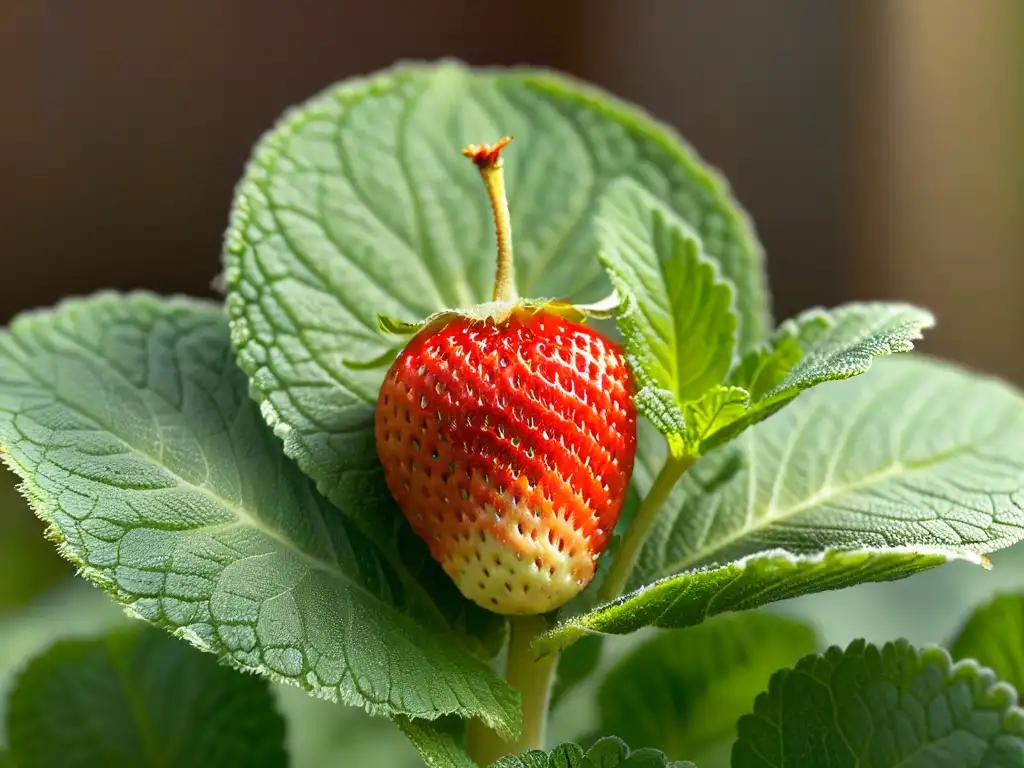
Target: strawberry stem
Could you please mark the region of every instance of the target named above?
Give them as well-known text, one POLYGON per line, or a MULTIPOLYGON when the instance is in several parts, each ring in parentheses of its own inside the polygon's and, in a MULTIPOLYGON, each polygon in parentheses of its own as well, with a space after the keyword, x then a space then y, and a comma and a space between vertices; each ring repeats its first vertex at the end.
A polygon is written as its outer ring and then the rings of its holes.
POLYGON ((684 455, 677 457, 670 453, 649 492, 643 500, 612 563, 608 573, 599 591, 598 595, 600 603, 609 602, 619 597, 622 593, 641 550, 650 533, 655 522, 671 491, 682 476, 696 462, 696 457, 684 455))
POLYGON ((507 755, 517 755, 532 749, 542 749, 545 744, 551 689, 560 653, 551 653, 537 659, 532 648, 535 639, 549 628, 545 614, 510 616, 510 634, 507 658, 506 678, 510 685, 520 693, 523 714, 522 733, 514 742, 503 742, 495 733, 480 726, 476 720, 469 723, 468 751, 478 765, 487 766, 507 755))
POLYGON ((510 216, 504 182, 502 150, 512 139, 509 135, 492 144, 470 145, 462 150, 462 154, 472 160, 477 167, 484 182, 491 204, 495 225, 498 253, 496 277, 492 301, 513 302, 518 298, 515 284, 510 216))

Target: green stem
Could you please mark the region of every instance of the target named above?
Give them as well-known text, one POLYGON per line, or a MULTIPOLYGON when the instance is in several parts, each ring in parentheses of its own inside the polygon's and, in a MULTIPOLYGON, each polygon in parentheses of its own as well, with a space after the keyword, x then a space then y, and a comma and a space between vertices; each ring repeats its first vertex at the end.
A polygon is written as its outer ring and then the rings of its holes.
POLYGON ((642 502, 633 521, 627 531, 621 546, 599 591, 599 602, 607 602, 619 597, 622 593, 641 550, 669 494, 680 478, 695 463, 695 458, 689 456, 675 457, 670 454, 655 480, 649 492, 642 502))
POLYGON ((474 721, 469 724, 468 749, 471 756, 481 767, 486 766, 506 755, 521 753, 531 749, 543 749, 545 741, 551 690, 559 654, 551 653, 537 660, 531 647, 533 640, 548 628, 544 615, 510 616, 510 634, 506 676, 509 684, 520 693, 523 712, 523 726, 521 735, 515 742, 504 742, 492 731, 474 721))

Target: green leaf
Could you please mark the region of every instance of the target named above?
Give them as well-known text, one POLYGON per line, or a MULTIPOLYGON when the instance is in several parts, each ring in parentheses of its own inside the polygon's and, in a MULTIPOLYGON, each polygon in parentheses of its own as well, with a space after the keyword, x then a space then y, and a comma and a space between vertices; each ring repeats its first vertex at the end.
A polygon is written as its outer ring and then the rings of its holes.
POLYGON ((453 722, 413 720, 401 717, 395 720, 402 732, 414 746, 425 764, 430 768, 478 768, 477 764, 471 759, 462 745, 461 731, 461 723, 453 722))
POLYGON ((805 390, 826 382, 850 378, 869 371, 874 357, 913 350, 913 341, 921 338, 922 331, 934 325, 934 318, 927 311, 905 304, 875 302, 850 304, 831 310, 814 309, 782 324, 770 342, 747 353, 728 378, 728 384, 750 392, 750 404, 745 412, 733 411, 733 420, 719 419, 715 427, 702 435, 699 451, 703 453, 733 438, 750 426, 765 419, 790 402, 805 390))
POLYGON ((117 631, 97 640, 62 640, 28 664, 12 691, 8 716, 9 746, 20 768, 95 768, 142 768, 146 766, 287 766, 284 720, 277 711, 267 680, 238 673, 155 628, 117 631))
POLYGON ((630 751, 624 742, 615 737, 606 737, 599 740, 589 749, 585 751, 578 745, 570 743, 561 744, 550 752, 533 750, 518 756, 508 756, 494 763, 491 768, 694 768, 692 763, 667 760, 664 754, 654 749, 645 749, 630 751))
POLYGON ((670 130, 606 95, 553 74, 534 70, 475 70, 450 62, 433 66, 405 66, 337 86, 289 113, 256 149, 239 189, 226 239, 226 279, 233 340, 253 394, 287 450, 324 493, 378 545, 396 568, 406 555, 391 545, 396 527, 406 527, 378 472, 371 421, 384 370, 352 370, 344 361, 376 361, 395 341, 378 330, 377 313, 414 323, 444 308, 472 306, 490 297, 495 271, 494 229, 487 199, 475 168, 459 152, 464 145, 513 134, 517 140, 503 155, 513 227, 519 292, 523 296, 558 296, 582 302, 606 297, 610 287, 597 258, 592 219, 604 190, 623 175, 634 179, 698 231, 706 250, 740 291, 741 339, 747 346, 766 337, 769 325, 761 252, 748 221, 720 181, 670 130))
POLYGON ((695 402, 687 404, 684 408, 683 415, 687 430, 688 442, 693 453, 700 453, 703 445, 707 443, 709 437, 744 416, 750 406, 751 396, 745 389, 738 387, 715 386, 695 402))
POLYGON ((938 551, 888 550, 835 550, 815 555, 797 555, 779 550, 767 551, 723 565, 694 570, 660 580, 582 615, 565 619, 535 641, 534 648, 542 654, 563 648, 592 633, 624 635, 649 627, 679 629, 693 626, 722 613, 750 610, 771 603, 815 592, 846 587, 854 584, 897 580, 957 559, 956 553, 938 551))
POLYGON ((685 631, 664 632, 637 646, 605 675, 598 692, 601 733, 615 733, 629 743, 644 744, 661 750, 674 759, 692 755, 733 733, 737 718, 749 710, 750 702, 766 685, 771 675, 781 667, 791 665, 817 647, 814 631, 802 622, 771 614, 748 613, 741 616, 725 616, 685 631))
POLYGON ((697 400, 710 388, 722 382, 732 363, 737 317, 732 311, 733 293, 731 286, 720 278, 715 262, 703 255, 700 239, 649 193, 630 179, 613 184, 602 201, 597 220, 599 257, 624 305, 616 319, 624 337, 626 356, 641 391, 636 404, 646 413, 653 410, 653 422, 662 429, 664 410, 680 412, 684 404, 697 400), (651 407, 644 392, 658 393, 658 405, 651 407))
MULTIPOLYGON (((1024 538, 1024 398, 1011 386, 926 359, 903 357, 878 362, 871 376, 822 386, 733 442, 700 459, 671 494, 630 576, 628 589, 639 590, 610 605, 571 619, 552 632, 541 646, 554 648, 590 631, 630 632, 648 622, 668 627, 695 623, 711 612, 749 607, 810 592, 845 587, 862 581, 899 578, 956 557, 974 559, 1024 538)), ((635 475, 642 494, 661 458, 649 435, 642 432, 635 475)))
POLYGON ((564 697, 568 693, 580 683, 589 677, 598 667, 601 661, 603 641, 601 637, 595 635, 582 638, 564 651, 559 659, 551 695, 551 709, 553 710, 564 697))
POLYGON ((396 572, 345 516, 337 513, 283 454, 246 394, 245 376, 236 369, 220 307, 182 299, 163 301, 141 294, 67 302, 55 311, 21 316, 0 338, 0 448, 62 553, 134 614, 166 628, 240 667, 300 686, 321 697, 357 705, 375 713, 431 718, 447 714, 482 718, 504 733, 516 731, 519 714, 516 694, 482 662, 465 652, 444 628, 444 613, 410 572, 396 572))
POLYGON ((766 692, 757 696, 753 713, 740 719, 732 757, 733 768, 804 768, 808 766, 859 766, 863 768, 1007 768, 1024 764, 1024 714, 1011 687, 999 683, 992 672, 968 661, 954 665, 946 652, 939 648, 915 649, 903 640, 879 648, 856 640, 845 651, 835 646, 824 654, 805 657, 791 670, 783 670, 774 675, 766 692))
POLYGON ((950 647, 950 652, 955 660, 972 659, 992 669, 1001 680, 1014 686, 1017 691, 1024 691, 1024 594, 1004 594, 996 597, 989 603, 976 609, 959 630, 950 647))

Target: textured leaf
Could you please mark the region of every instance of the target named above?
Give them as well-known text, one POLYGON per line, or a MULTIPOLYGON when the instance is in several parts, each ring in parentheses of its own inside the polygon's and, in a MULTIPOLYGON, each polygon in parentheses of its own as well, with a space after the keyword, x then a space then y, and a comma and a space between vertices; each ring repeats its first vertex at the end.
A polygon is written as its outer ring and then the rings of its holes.
POLYGON ((554 709, 563 698, 567 694, 580 683, 589 677, 599 666, 602 654, 603 639, 598 636, 588 636, 581 639, 564 651, 558 661, 556 675, 551 694, 551 709, 554 709))
MULTIPOLYGON (((226 241, 228 304, 238 359, 267 420, 317 486, 397 565, 409 555, 393 546, 395 527, 405 526, 379 475, 372 430, 373 410, 384 370, 353 370, 343 362, 375 360, 395 342, 378 331, 377 313, 414 323, 443 308, 473 305, 490 297, 495 269, 494 230, 487 200, 475 169, 459 152, 464 145, 512 133, 517 140, 504 154, 520 295, 565 297, 585 301, 606 296, 609 286, 597 259, 592 220, 599 199, 611 181, 629 175, 697 229, 706 250, 741 292, 742 340, 748 345, 765 337, 769 324, 761 252, 747 220, 719 181, 669 130, 597 91, 544 72, 524 70, 473 70, 449 62, 438 66, 402 67, 333 88, 289 114, 257 148, 238 193, 226 241)), ((407 550, 425 558, 426 547, 407 550)))
POLYGON ((751 701, 766 685, 773 672, 818 649, 813 629, 801 622, 771 614, 749 613, 738 616, 725 616, 685 631, 664 632, 637 646, 606 674, 598 691, 599 731, 616 734, 628 743, 649 745, 676 759, 691 755, 734 733, 736 720, 749 709, 751 701))
POLYGON ((1007 768, 1024 764, 1024 714, 1011 687, 999 683, 991 671, 967 661, 954 666, 942 648, 915 649, 902 640, 879 648, 855 640, 845 651, 835 646, 824 654, 805 657, 791 670, 782 670, 773 677, 767 691, 756 698, 753 714, 744 716, 738 723, 739 738, 733 748, 733 768, 804 768, 808 766, 856 766, 866 768, 1007 768))
POLYGON ((960 629, 950 647, 950 652, 954 659, 973 659, 992 669, 1001 680, 1013 686, 1019 692, 1024 690, 1024 596, 1017 594, 999 595, 989 603, 976 609, 960 629))
POLYGON ((456 726, 462 725, 435 721, 411 720, 403 717, 397 719, 397 723, 402 732, 414 746, 425 764, 430 768, 478 768, 477 764, 471 759, 462 745, 456 726))
POLYGON ((538 653, 547 653, 569 645, 590 633, 624 635, 649 627, 676 629, 694 626, 713 616, 728 612, 750 610, 771 603, 811 593, 865 583, 897 580, 956 559, 956 553, 903 550, 855 550, 831 551, 816 555, 795 555, 778 549, 747 557, 725 565, 694 570, 660 580, 584 614, 565 619, 533 644, 538 653))
MULTIPOLYGON (((628 589, 646 588, 553 630, 559 646, 582 631, 631 631, 647 623, 681 627, 703 619, 705 609, 718 612, 870 580, 899 578, 958 555, 974 559, 1024 538, 1024 401, 1013 387, 929 360, 906 357, 880 361, 870 376, 820 387, 730 444, 699 460, 669 498, 630 576, 628 589), (785 556, 758 559, 767 549, 807 554, 810 559, 785 556), (865 550, 857 555, 819 554, 831 550, 865 550)), ((661 459, 647 434, 642 434, 636 476, 641 494, 661 459)))
POLYGON ((850 304, 828 311, 814 309, 782 324, 770 342, 749 352, 730 375, 728 383, 752 393, 749 409, 730 423, 720 420, 717 429, 705 434, 700 445, 700 453, 705 452, 733 438, 749 426, 765 419, 796 398, 802 391, 826 382, 850 378, 866 372, 871 366, 874 357, 910 351, 924 329, 931 328, 935 320, 929 312, 908 305, 875 302, 850 304))
POLYGON ((65 555, 136 615, 171 630, 238 666, 301 686, 320 696, 362 706, 374 712, 432 718, 449 713, 484 718, 505 732, 514 730, 519 716, 516 696, 506 684, 444 633, 442 613, 421 589, 411 589, 412 576, 396 573, 345 517, 332 508, 282 453, 247 397, 245 376, 236 369, 220 309, 197 301, 107 296, 65 304, 55 312, 23 316, 0 336, 0 444, 11 467, 25 480, 24 491, 65 555))
POLYGON ((259 767, 286 766, 285 723, 276 708, 267 680, 241 674, 217 663, 216 659, 153 628, 122 630, 95 640, 64 640, 32 661, 20 676, 11 695, 8 724, 11 751, 21 768, 95 768, 142 768, 146 766, 189 765, 197 768, 236 765, 259 767))
POLYGON ((744 388, 728 386, 716 386, 708 391, 698 400, 685 406, 683 416, 687 428, 688 440, 694 453, 700 453, 702 444, 706 444, 709 437, 745 415, 750 405, 751 396, 744 388))
MULTIPOLYGON (((661 429, 664 408, 681 410, 685 403, 698 400, 710 387, 720 384, 731 366, 736 334, 736 315, 732 312, 733 290, 719 275, 715 262, 704 256, 698 235, 683 224, 653 196, 631 180, 623 180, 613 185, 602 201, 597 219, 599 257, 624 305, 616 319, 625 340, 626 355, 641 393, 648 389, 662 394, 652 420, 661 429)), ((636 403, 646 414, 650 409, 643 393, 636 403)))
POLYGON ((550 752, 533 750, 518 756, 508 756, 493 764, 491 768, 694 768, 691 762, 668 761, 663 753, 652 749, 630 750, 620 739, 613 737, 606 737, 599 740, 586 751, 576 744, 568 743, 560 745, 550 752))

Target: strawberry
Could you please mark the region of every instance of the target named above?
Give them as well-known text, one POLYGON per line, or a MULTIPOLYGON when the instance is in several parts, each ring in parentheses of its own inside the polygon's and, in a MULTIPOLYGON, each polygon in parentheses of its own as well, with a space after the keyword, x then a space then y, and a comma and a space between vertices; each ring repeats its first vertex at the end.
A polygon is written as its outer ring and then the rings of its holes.
POLYGON ((500 152, 508 138, 492 146, 472 146, 463 151, 477 163, 491 196, 498 236, 499 264, 493 302, 469 310, 449 310, 428 319, 394 361, 381 386, 375 417, 375 438, 387 485, 411 525, 465 596, 483 607, 501 614, 535 614, 555 610, 580 592, 593 577, 597 559, 607 545, 621 509, 633 467, 636 438, 636 415, 631 378, 619 346, 580 322, 586 315, 562 303, 518 300, 512 287, 511 236, 501 176, 500 152))

